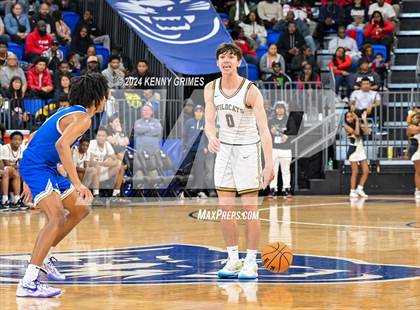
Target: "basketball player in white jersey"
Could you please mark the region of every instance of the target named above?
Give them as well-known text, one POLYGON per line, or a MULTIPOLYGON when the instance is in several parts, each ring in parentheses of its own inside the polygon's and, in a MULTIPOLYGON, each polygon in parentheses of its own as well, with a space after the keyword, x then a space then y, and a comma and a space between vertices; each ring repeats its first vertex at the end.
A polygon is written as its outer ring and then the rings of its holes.
MULTIPOLYGON (((205 132, 209 142, 208 148, 210 152, 217 153, 214 173, 215 185, 219 198, 219 206, 224 211, 236 211, 233 204, 237 192, 240 196, 244 211, 258 212, 258 191, 264 188, 270 183, 274 176, 272 156, 272 141, 263 104, 263 98, 257 87, 248 80, 238 75, 237 70, 240 65, 242 57, 242 52, 236 45, 227 43, 219 46, 216 52, 217 64, 223 76, 207 84, 204 90, 205 104, 205 132), (261 171, 261 144, 263 149, 265 162, 265 169, 261 171), (219 124, 219 137, 216 136, 216 116, 219 124)), ((243 263, 239 260, 238 247, 238 240, 239 234, 236 220, 221 219, 222 229, 229 257, 225 266, 217 273, 220 278, 254 279, 258 277, 256 258, 260 235, 260 219, 249 219, 246 223, 247 247, 247 255, 243 263)))

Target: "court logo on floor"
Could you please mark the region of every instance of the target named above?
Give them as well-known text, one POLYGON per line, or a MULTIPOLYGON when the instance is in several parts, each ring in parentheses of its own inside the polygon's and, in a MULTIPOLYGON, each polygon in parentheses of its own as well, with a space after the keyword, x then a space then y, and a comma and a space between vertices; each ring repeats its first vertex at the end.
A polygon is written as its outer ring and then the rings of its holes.
MULTIPOLYGON (((66 252, 56 254, 59 261, 58 269, 66 275, 66 281, 61 283, 70 285, 95 284, 165 284, 188 283, 219 282, 216 274, 226 256, 224 252, 219 249, 195 245, 175 244, 116 249, 66 252)), ((373 281, 399 280, 414 278, 420 278, 420 268, 407 266, 372 264, 340 258, 305 255, 295 255, 292 265, 287 272, 278 274, 271 273, 263 269, 259 270, 259 283, 345 283, 373 281)), ((17 283, 22 276, 29 256, 20 254, 13 255, 0 255, 0 284, 17 283)))

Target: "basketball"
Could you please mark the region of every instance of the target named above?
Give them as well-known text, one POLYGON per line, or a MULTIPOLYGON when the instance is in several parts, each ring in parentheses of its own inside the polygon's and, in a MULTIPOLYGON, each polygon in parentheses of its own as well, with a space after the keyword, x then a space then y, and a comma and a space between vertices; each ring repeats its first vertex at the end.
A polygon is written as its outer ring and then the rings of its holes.
POLYGON ((265 245, 261 253, 261 260, 264 267, 269 271, 276 273, 283 272, 287 270, 292 263, 293 259, 293 254, 290 248, 285 244, 281 242, 276 242, 265 245))

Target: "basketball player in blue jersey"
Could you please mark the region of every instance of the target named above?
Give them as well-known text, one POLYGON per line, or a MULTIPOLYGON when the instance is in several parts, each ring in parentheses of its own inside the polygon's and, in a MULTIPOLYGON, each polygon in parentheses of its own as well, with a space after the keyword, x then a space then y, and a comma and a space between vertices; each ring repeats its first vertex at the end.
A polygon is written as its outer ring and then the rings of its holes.
POLYGON ((71 106, 59 110, 53 115, 30 137, 30 141, 24 153, 19 167, 21 176, 24 182, 24 190, 22 196, 25 202, 33 199, 34 203, 47 216, 48 222, 39 233, 32 254, 31 259, 24 276, 18 285, 16 295, 20 297, 33 297, 44 298, 53 297, 61 293, 60 289, 54 288, 40 282, 38 278, 40 271, 45 272, 50 280, 64 280, 65 278, 54 266, 54 259, 50 257, 51 249, 57 245, 89 212, 88 204, 92 198, 90 191, 80 182, 72 157, 71 147, 79 137, 83 135, 91 126, 91 118, 98 112, 102 112, 109 92, 106 79, 100 73, 93 73, 79 77, 73 84, 69 95, 71 106), (67 173, 68 179, 58 173, 57 166, 60 162, 67 173), (66 216, 64 209, 69 212, 66 216))
MULTIPOLYGON (((235 211, 234 202, 237 192, 241 197, 241 201, 244 211, 251 211, 256 215, 258 211, 258 191, 266 187, 270 183, 274 176, 272 156, 272 141, 263 104, 263 98, 258 88, 250 81, 240 76, 237 71, 241 63, 242 52, 235 44, 222 44, 216 51, 217 64, 221 72, 221 77, 206 85, 204 90, 205 104, 205 132, 209 141, 208 150, 213 153, 217 153, 214 173, 215 185, 219 198, 219 206, 224 211, 235 211), (261 145, 264 153, 265 167, 261 172, 261 145), (216 136, 216 116, 219 126, 219 137, 216 136)), ((217 273, 220 278, 254 279, 258 277, 256 258, 260 235, 260 222, 259 218, 246 219, 247 255, 243 262, 239 258, 238 250, 239 234, 236 219, 222 219, 221 224, 228 255, 227 264, 217 273)))

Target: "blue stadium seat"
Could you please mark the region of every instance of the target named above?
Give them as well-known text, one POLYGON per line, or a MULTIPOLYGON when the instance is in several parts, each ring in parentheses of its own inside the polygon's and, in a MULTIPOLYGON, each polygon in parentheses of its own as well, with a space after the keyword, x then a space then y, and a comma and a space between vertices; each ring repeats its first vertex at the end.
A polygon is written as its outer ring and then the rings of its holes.
POLYGON ((34 99, 24 99, 23 106, 24 111, 32 115, 34 115, 40 110, 44 107, 45 103, 42 99, 38 99, 36 98, 34 99))
POLYGON ((65 46, 60 45, 59 47, 59 51, 60 49, 63 53, 64 59, 67 59, 68 54, 69 50, 69 45, 65 45, 65 46))
POLYGON ((106 68, 108 64, 108 60, 109 56, 110 53, 108 49, 101 45, 95 45, 97 53, 97 55, 101 55, 103 60, 102 67, 104 69, 106 68))
POLYGON ((268 46, 273 43, 277 43, 282 34, 282 32, 268 31, 267 34, 267 46, 268 46))
POLYGON ((70 11, 64 11, 63 14, 63 19, 67 25, 68 25, 71 30, 72 34, 73 33, 80 18, 80 17, 77 13, 70 11))
POLYGON ((228 14, 224 13, 218 13, 219 16, 221 20, 225 19, 229 19, 229 18, 228 14))
POLYGON ((364 35, 363 36, 363 31, 362 29, 358 29, 357 31, 357 35, 356 40, 359 50, 361 50, 363 45, 364 35))
POLYGON ((254 81, 258 80, 259 76, 259 71, 257 66, 253 64, 248 63, 248 79, 252 81, 254 81))
POLYGON ((24 53, 24 46, 19 45, 13 42, 9 42, 8 45, 8 51, 12 52, 17 56, 18 60, 22 60, 24 53))
POLYGON ((386 46, 382 45, 372 45, 375 57, 378 53, 381 53, 383 56, 385 63, 387 60, 387 50, 386 46))
POLYGON ((261 59, 262 56, 266 53, 267 53, 268 49, 269 48, 265 45, 263 45, 259 47, 256 52, 259 60, 260 59, 261 59))

